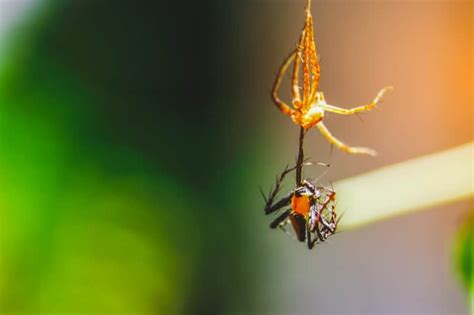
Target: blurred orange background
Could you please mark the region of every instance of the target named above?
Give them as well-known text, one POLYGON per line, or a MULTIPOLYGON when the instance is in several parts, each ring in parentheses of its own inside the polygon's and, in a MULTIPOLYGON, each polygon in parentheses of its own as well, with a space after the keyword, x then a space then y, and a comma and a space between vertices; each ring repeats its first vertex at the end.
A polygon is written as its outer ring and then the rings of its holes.
MULTIPOLYGON (((295 46, 304 22, 305 0, 167 1, 0 0, 0 285, 0 313, 5 314, 363 314, 468 314, 468 298, 456 276, 452 250, 456 233, 473 204, 471 200, 381 222, 335 235, 311 251, 284 233, 267 228, 271 218, 263 214, 258 185, 267 190, 283 167, 295 159, 299 128, 278 111, 270 98, 270 91, 280 64, 295 46)), ((321 69, 321 88, 330 104, 347 108, 370 102, 381 88, 390 84, 395 88, 377 109, 360 117, 326 114, 325 123, 334 135, 350 145, 371 147, 380 153, 376 158, 347 155, 329 145, 314 128, 305 139, 306 156, 333 166, 325 177, 326 182, 346 178, 398 162, 455 147, 473 140, 473 1, 393 1, 313 0, 312 10, 321 69)), ((288 78, 280 93, 289 102, 288 78)), ((314 168, 305 175, 313 178, 322 171, 314 168)))
MULTIPOLYGON (((321 0, 312 3, 317 50, 320 56, 321 72, 320 90, 324 91, 328 103, 347 108, 363 104, 373 99, 378 91, 386 85, 393 85, 395 89, 375 111, 361 115, 363 122, 354 116, 340 116, 328 114, 324 120, 334 135, 349 144, 374 148, 380 153, 376 158, 349 156, 330 146, 316 130, 311 130, 305 142, 307 156, 333 165, 328 177, 334 180, 362 173, 382 166, 457 146, 473 140, 473 1, 327 1, 321 0)), ((473 203, 465 202, 397 219, 335 237, 312 252, 305 253, 283 235, 270 237, 286 260, 274 267, 280 272, 262 291, 266 293, 268 306, 279 300, 274 311, 283 314, 326 313, 467 313, 467 298, 453 276, 452 249, 454 233, 473 203), (274 296, 292 297, 283 299, 274 296)), ((246 31, 236 32, 246 47, 245 54, 241 56, 247 66, 240 78, 249 101, 253 104, 252 110, 262 122, 262 137, 266 137, 265 156, 281 158, 281 165, 294 159, 298 129, 272 103, 268 93, 262 95, 262 90, 269 91, 281 62, 295 46, 304 21, 304 0, 277 1, 248 1, 239 12, 242 16, 237 29, 246 31)), ((289 103, 289 78, 280 92, 289 103)), ((276 170, 266 170, 269 179, 276 170)))

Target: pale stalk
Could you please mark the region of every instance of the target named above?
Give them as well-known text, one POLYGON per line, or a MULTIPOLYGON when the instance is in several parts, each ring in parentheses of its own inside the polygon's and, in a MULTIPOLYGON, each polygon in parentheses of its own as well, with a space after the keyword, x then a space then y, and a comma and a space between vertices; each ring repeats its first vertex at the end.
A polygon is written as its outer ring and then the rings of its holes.
POLYGON ((339 214, 344 213, 337 227, 340 231, 358 227, 378 221, 432 207, 472 198, 474 194, 473 181, 474 176, 473 165, 474 141, 451 149, 424 156, 378 169, 364 174, 338 181, 334 185, 337 196, 337 207, 339 214))

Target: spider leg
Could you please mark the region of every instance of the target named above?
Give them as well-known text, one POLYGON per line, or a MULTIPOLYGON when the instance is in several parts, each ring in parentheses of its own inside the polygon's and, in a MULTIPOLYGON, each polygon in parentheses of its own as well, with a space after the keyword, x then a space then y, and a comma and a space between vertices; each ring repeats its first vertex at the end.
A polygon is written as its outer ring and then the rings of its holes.
POLYGON ((295 57, 296 53, 296 50, 291 53, 283 63, 280 68, 277 76, 274 83, 272 93, 272 98, 275 103, 280 110, 285 114, 291 117, 292 113, 293 115, 294 110, 289 107, 286 103, 279 98, 278 93, 281 83, 286 72, 291 63, 295 57))
POLYGON ((279 216, 273 221, 270 224, 270 228, 274 229, 280 225, 283 222, 287 219, 291 211, 291 209, 289 209, 287 210, 279 216))
MULTIPOLYGON (((318 59, 317 55, 317 51, 314 37, 313 22, 312 16, 310 10, 308 9, 307 14, 306 26, 307 32, 307 41, 306 43, 308 51, 308 55, 310 63, 311 75, 311 83, 309 103, 313 103, 315 100, 319 85, 320 77, 320 68, 318 59)), ((309 9, 310 3, 308 3, 308 7, 309 9)))
POLYGON ((375 108, 377 104, 381 101, 385 93, 390 90, 393 90, 393 87, 389 86, 390 87, 386 87, 379 91, 379 92, 375 98, 371 103, 364 105, 356 107, 350 109, 346 109, 327 104, 324 102, 320 102, 319 105, 326 111, 338 114, 344 115, 348 115, 355 114, 360 112, 369 111, 375 108))
POLYGON ((369 155, 374 156, 378 153, 375 151, 369 148, 361 147, 351 147, 345 144, 341 141, 333 136, 322 122, 319 122, 317 125, 320 131, 323 135, 328 141, 329 143, 333 144, 343 151, 348 153, 355 154, 365 154, 369 155))
POLYGON ((296 109, 300 109, 302 105, 299 83, 299 72, 302 59, 303 61, 302 52, 304 48, 305 33, 306 33, 304 28, 301 33, 299 42, 297 46, 294 64, 292 80, 293 105, 296 109))

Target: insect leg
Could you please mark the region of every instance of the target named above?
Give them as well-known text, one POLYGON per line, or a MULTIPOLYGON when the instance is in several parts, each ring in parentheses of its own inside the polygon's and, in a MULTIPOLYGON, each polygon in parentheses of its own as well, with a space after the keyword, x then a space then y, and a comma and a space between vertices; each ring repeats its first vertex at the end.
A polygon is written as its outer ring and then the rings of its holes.
POLYGON ((327 221, 323 214, 323 211, 328 208, 329 203, 334 200, 335 192, 329 190, 324 188, 319 187, 318 189, 322 190, 324 189, 329 191, 331 192, 327 195, 325 200, 320 207, 318 212, 320 221, 323 226, 323 231, 325 232, 329 231, 329 233, 334 234, 335 232, 336 227, 337 223, 335 221, 336 217, 335 213, 334 204, 332 204, 332 206, 330 210, 330 222, 327 221))
POLYGON ((323 216, 320 216, 321 221, 320 221, 324 227, 325 229, 329 230, 329 231, 332 235, 335 231, 335 229, 333 225, 328 222, 327 221, 323 216))
POLYGON ((316 232, 316 233, 318 237, 321 241, 325 241, 324 240, 323 236, 320 230, 319 223, 320 225, 321 214, 319 210, 318 212, 316 205, 313 205, 311 209, 311 217, 312 215, 311 222, 310 227, 309 227, 311 232, 316 232))
POLYGON ((270 224, 270 228, 274 229, 280 225, 283 221, 287 220, 288 217, 291 211, 291 209, 289 209, 287 210, 279 216, 273 221, 270 224))
POLYGON ((275 187, 270 193, 268 197, 266 197, 262 190, 260 190, 263 197, 266 203, 265 208, 265 213, 268 214, 273 212, 289 204, 292 196, 292 192, 287 195, 275 204, 274 205, 274 200, 280 190, 282 182, 286 175, 296 169, 296 166, 292 168, 288 168, 288 164, 281 174, 276 178, 276 182, 275 187))
POLYGON ((290 204, 291 198, 293 196, 293 192, 291 192, 274 204, 268 203, 267 204, 264 210, 266 215, 274 212, 290 204))
POLYGON ((311 233, 310 229, 308 228, 306 229, 306 233, 307 243, 308 249, 312 249, 316 241, 317 240, 312 240, 311 233))

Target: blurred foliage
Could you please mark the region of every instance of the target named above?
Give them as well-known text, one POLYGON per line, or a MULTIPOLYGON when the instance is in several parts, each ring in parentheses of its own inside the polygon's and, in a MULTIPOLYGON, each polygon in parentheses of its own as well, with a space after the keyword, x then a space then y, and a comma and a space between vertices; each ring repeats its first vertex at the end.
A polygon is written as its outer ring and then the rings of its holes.
POLYGON ((249 255, 242 211, 238 211, 241 201, 234 197, 238 191, 234 180, 243 181, 246 173, 238 172, 240 162, 234 160, 220 112, 223 102, 209 90, 216 78, 216 37, 220 36, 212 2, 188 3, 185 11, 181 2, 99 1, 49 1, 43 4, 27 23, 16 29, 1 60, 0 71, 0 222, 0 312, 25 314, 52 313, 99 313, 218 314, 252 300, 252 280, 242 276, 249 255))
POLYGON ((456 269, 457 269, 462 282, 466 289, 470 294, 471 302, 471 306, 474 306, 474 283, 474 273, 473 275, 474 267, 474 212, 471 212, 464 222, 459 231, 456 241, 455 251, 456 265, 456 269))
MULTIPOLYGON (((271 262, 269 249, 255 244, 261 225, 248 217, 265 219, 258 210, 248 208, 257 196, 256 170, 273 174, 281 159, 261 162, 258 156, 271 156, 270 129, 264 147, 255 140, 262 134, 253 122, 258 116, 254 104, 238 104, 235 80, 239 72, 239 48, 234 39, 237 15, 229 14, 236 6, 224 1, 186 2, 158 1, 50 1, 42 3, 29 20, 14 31, 0 61, 0 312, 21 314, 80 313, 216 314, 251 308, 256 299, 255 284, 260 280, 263 261, 271 262), (245 123, 239 120, 242 111, 247 113, 245 123), (268 150, 268 154, 259 154, 259 150, 268 150)), ((463 234, 457 255, 465 279, 472 280, 472 219, 470 228, 463 234)))

